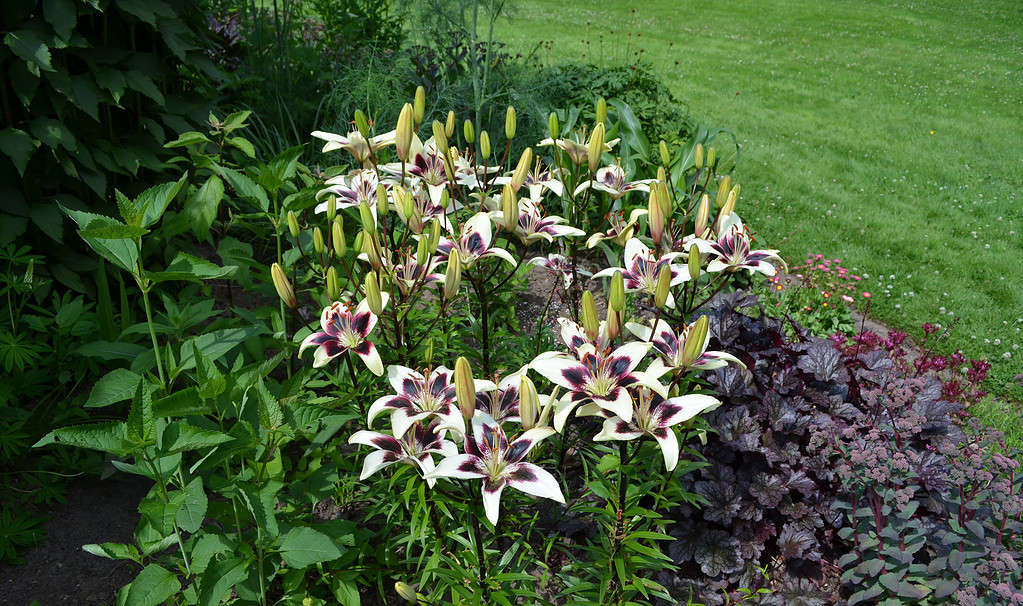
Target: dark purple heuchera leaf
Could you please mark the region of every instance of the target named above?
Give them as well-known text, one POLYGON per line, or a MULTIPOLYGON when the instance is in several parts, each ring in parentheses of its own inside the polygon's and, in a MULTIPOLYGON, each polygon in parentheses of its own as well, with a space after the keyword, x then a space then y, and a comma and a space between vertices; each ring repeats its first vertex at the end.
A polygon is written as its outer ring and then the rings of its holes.
POLYGON ((763 506, 769 508, 775 508, 779 506, 783 498, 788 492, 788 488, 778 475, 760 472, 755 475, 749 489, 750 494, 763 506))
POLYGON ((714 425, 720 433, 721 439, 726 443, 742 451, 751 452, 758 450, 760 440, 761 430, 756 420, 751 417, 748 410, 741 405, 724 411, 718 418, 714 425))
POLYGON ((750 392, 747 381, 748 371, 736 366, 730 365, 716 370, 707 377, 713 385, 718 396, 725 398, 741 398, 750 392))
POLYGON ((812 497, 817 495, 819 491, 815 482, 802 470, 789 470, 790 474, 786 484, 789 489, 797 490, 807 497, 812 497))
POLYGON ((772 593, 766 596, 761 603, 767 606, 825 606, 834 602, 832 598, 824 593, 810 580, 797 578, 787 575, 783 575, 780 583, 773 589, 772 593))
POLYGON ((800 357, 797 365, 800 369, 813 374, 816 380, 826 382, 838 380, 844 372, 844 367, 841 352, 836 349, 831 341, 827 339, 819 339, 810 343, 804 355, 800 357))
POLYGON ((818 559, 821 555, 815 551, 817 542, 813 534, 801 525, 790 522, 784 525, 778 537, 777 542, 780 555, 786 559, 811 559, 815 554, 818 559))
POLYGON ((732 573, 742 569, 743 563, 739 553, 739 541, 723 530, 713 530, 703 534, 701 543, 696 547, 694 558, 703 573, 711 577, 732 573))
POLYGON ((699 481, 694 484, 695 492, 705 498, 708 502, 703 509, 703 516, 705 520, 725 525, 730 524, 733 518, 738 514, 741 504, 741 496, 736 486, 732 483, 721 481, 699 481))

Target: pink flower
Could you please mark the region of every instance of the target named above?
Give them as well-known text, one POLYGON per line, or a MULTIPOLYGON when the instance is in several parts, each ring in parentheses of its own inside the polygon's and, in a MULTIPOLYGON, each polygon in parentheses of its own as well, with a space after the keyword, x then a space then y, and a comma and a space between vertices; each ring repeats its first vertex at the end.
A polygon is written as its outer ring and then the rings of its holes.
POLYGON ((863 292, 863 294, 862 296, 869 299, 871 296, 872 295, 868 292, 863 292))

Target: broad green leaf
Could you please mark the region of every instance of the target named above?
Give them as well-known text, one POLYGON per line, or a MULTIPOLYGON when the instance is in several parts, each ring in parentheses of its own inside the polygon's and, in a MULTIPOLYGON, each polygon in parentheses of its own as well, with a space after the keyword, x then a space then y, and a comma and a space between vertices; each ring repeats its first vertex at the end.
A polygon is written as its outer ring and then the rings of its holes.
POLYGON ((265 429, 275 429, 280 427, 284 422, 284 416, 283 411, 276 397, 273 396, 266 387, 262 379, 260 377, 255 384, 255 394, 257 398, 258 410, 258 415, 260 423, 265 429))
POLYGON ((332 584, 332 591, 336 600, 343 606, 361 606, 361 597, 357 586, 351 581, 335 578, 332 584))
POLYGON ((251 158, 255 158, 255 149, 252 143, 243 137, 229 137, 225 140, 228 144, 240 150, 251 158))
POLYGON ((198 385, 197 387, 200 397, 204 399, 210 399, 215 398, 225 391, 226 387, 226 379, 213 362, 207 359, 197 347, 193 344, 193 352, 196 362, 196 377, 198 385))
POLYGON ((283 487, 283 483, 277 480, 270 480, 259 490, 249 484, 240 486, 240 494, 247 507, 252 514, 257 525, 271 538, 278 536, 279 529, 274 512, 276 504, 276 495, 283 487))
MULTIPOLYGON (((139 255, 138 247, 132 239, 110 239, 86 237, 85 241, 96 252, 115 265, 131 273, 135 271, 139 255)), ((82 211, 71 210, 58 203, 61 210, 75 221, 79 228, 98 227, 97 221, 104 221, 109 225, 121 225, 118 221, 108 217, 82 211)))
POLYGON ((123 11, 132 15, 154 27, 157 25, 156 19, 158 16, 167 17, 174 17, 174 12, 166 3, 161 0, 117 0, 117 6, 123 11))
POLYGON ((7 33, 4 37, 4 42, 16 56, 25 61, 28 68, 34 75, 39 76, 40 70, 49 71, 55 71, 50 63, 51 57, 49 49, 42 38, 36 33, 30 30, 24 29, 7 33))
POLYGON ((187 174, 184 174, 177 182, 159 184, 144 191, 137 198, 139 207, 144 208, 141 226, 148 227, 159 221, 169 204, 178 194, 186 183, 187 174))
POLYGON ((218 172, 231 186, 239 197, 256 202, 261 211, 268 211, 270 202, 265 190, 250 178, 244 174, 229 168, 219 167, 218 172))
POLYGON ((201 143, 211 143, 211 140, 203 133, 196 131, 183 132, 177 139, 164 144, 164 148, 172 148, 181 147, 201 143))
POLYGON ((23 62, 17 61, 8 63, 8 77, 17 96, 22 105, 26 108, 30 106, 40 83, 40 79, 37 74, 31 73, 28 67, 23 62))
POLYGON ((255 326, 249 326, 241 328, 222 329, 194 337, 182 345, 179 370, 187 370, 193 368, 195 364, 192 347, 197 345, 211 361, 217 360, 245 340, 262 333, 265 329, 255 326))
POLYGON ((83 550, 94 555, 111 559, 120 560, 132 560, 137 561, 139 557, 139 552, 136 546, 117 543, 108 542, 100 544, 89 544, 81 546, 83 550))
POLYGON ((54 150, 61 148, 65 149, 73 154, 77 155, 79 151, 76 139, 71 131, 61 122, 55 119, 43 117, 35 119, 29 124, 29 131, 44 144, 54 150))
POLYGON ((125 606, 157 606, 176 594, 181 588, 180 582, 174 574, 156 564, 150 564, 143 569, 130 585, 126 597, 125 606))
POLYGON ((29 134, 19 129, 13 128, 7 128, 0 132, 0 151, 10 158, 18 171, 19 175, 23 176, 28 162, 35 150, 39 145, 38 141, 34 140, 29 134))
POLYGON ((284 561, 292 568, 303 568, 321 562, 330 561, 340 557, 343 553, 330 537, 309 527, 296 527, 283 536, 280 546, 280 552, 284 561))
POLYGON ((132 446, 126 439, 125 422, 108 421, 95 423, 70 426, 52 430, 32 446, 40 447, 52 444, 62 444, 106 452, 117 455, 125 455, 132 451, 132 446))
POLYGON ((88 227, 78 230, 78 234, 85 240, 94 239, 105 239, 109 240, 130 239, 137 238, 149 233, 148 229, 131 225, 126 225, 110 220, 100 219, 90 223, 88 227))
POLYGON ((192 571, 200 573, 204 572, 207 566, 214 555, 225 552, 234 550, 234 545, 226 539, 222 534, 203 533, 201 537, 197 540, 192 550, 190 555, 192 559, 192 571))
POLYGON ((141 446, 154 444, 157 440, 156 425, 153 411, 152 394, 150 387, 144 382, 140 382, 137 387, 126 423, 126 434, 127 438, 141 446))
POLYGON ((72 88, 75 105, 94 120, 99 121, 99 115, 98 111, 101 92, 90 75, 80 75, 72 78, 72 88))
POLYGON ((88 408, 94 408, 103 407, 132 398, 142 378, 141 376, 126 369, 114 369, 96 382, 84 406, 88 408))
POLYGON ((86 357, 93 357, 108 361, 121 359, 128 360, 133 359, 146 350, 146 348, 136 344, 130 343, 116 342, 97 340, 86 344, 78 348, 75 352, 86 357))
POLYGON ((183 252, 179 252, 171 264, 163 272, 146 272, 147 277, 154 282, 176 281, 174 280, 199 282, 203 280, 218 279, 229 277, 237 270, 237 266, 229 266, 221 267, 213 263, 183 252))
POLYGON ((109 92, 115 104, 119 104, 120 100, 124 93, 127 84, 124 75, 121 70, 107 67, 98 67, 93 73, 98 85, 109 92))
POLYGON ((180 417, 192 415, 202 415, 211 411, 199 396, 195 387, 192 387, 177 391, 170 395, 154 401, 154 416, 162 418, 173 417, 180 417))
POLYGON ((165 98, 153 81, 149 76, 139 71, 131 70, 124 73, 125 80, 129 87, 145 95, 161 106, 165 105, 165 98))
POLYGON ((225 190, 223 182, 217 175, 211 175, 204 184, 189 197, 185 204, 184 211, 188 218, 193 232, 199 238, 205 237, 216 217, 225 190))
POLYGON ((205 518, 208 504, 208 500, 203 486, 202 477, 196 477, 186 485, 184 491, 185 497, 181 507, 177 514, 176 520, 179 527, 186 532, 193 533, 199 530, 205 518))
POLYGON ((247 575, 247 561, 236 558, 232 558, 215 562, 206 569, 201 577, 198 602, 198 606, 215 606, 221 602, 235 585, 245 579, 247 575))
POLYGON ((224 127, 225 131, 230 132, 246 126, 245 122, 252 112, 249 110, 243 110, 241 111, 235 112, 227 116, 224 120, 224 127))
POLYGON ((160 496, 155 485, 138 507, 139 511, 150 523, 157 532, 165 536, 173 533, 178 513, 184 504, 186 494, 180 490, 168 492, 169 500, 165 503, 160 496))
POLYGON ((164 430, 162 440, 162 452, 168 454, 210 447, 233 440, 232 436, 219 432, 195 427, 182 422, 172 422, 164 430))
POLYGON ((49 204, 38 204, 32 206, 29 211, 29 215, 33 223, 51 238, 59 243, 63 243, 63 229, 64 221, 59 209, 55 205, 49 204))

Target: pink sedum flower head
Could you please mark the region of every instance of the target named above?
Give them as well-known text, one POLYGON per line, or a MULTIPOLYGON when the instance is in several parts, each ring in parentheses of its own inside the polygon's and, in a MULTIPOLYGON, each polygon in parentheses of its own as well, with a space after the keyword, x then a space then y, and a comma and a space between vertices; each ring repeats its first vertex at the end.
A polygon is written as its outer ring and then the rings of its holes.
POLYGON ((357 161, 365 167, 369 168, 370 160, 379 149, 395 143, 396 130, 367 139, 357 130, 353 130, 346 136, 320 131, 315 131, 311 133, 313 137, 326 141, 322 149, 323 153, 339 149, 347 149, 357 161))
MULTIPOLYGON (((440 419, 442 427, 464 434, 464 421, 458 406, 452 371, 442 366, 428 370, 426 376, 414 370, 400 365, 392 365, 387 368, 388 379, 396 394, 381 397, 372 404, 368 413, 367 425, 371 426, 374 419, 383 411, 390 411, 392 434, 399 439, 414 424, 432 417, 440 419)), ((491 381, 475 380, 475 388, 478 393, 495 387, 491 381)))
POLYGON ((620 210, 613 210, 608 213, 606 217, 610 225, 608 231, 594 233, 587 239, 586 244, 587 248, 593 248, 602 241, 610 239, 616 241, 620 246, 631 239, 635 232, 639 218, 647 214, 648 210, 641 208, 636 208, 631 211, 627 220, 625 219, 624 212, 620 210))
POLYGON ((479 259, 492 256, 498 257, 514 266, 516 262, 510 253, 504 249, 491 247, 493 239, 491 220, 488 214, 480 211, 463 224, 461 236, 455 241, 442 237, 437 249, 446 257, 454 247, 458 250, 463 269, 471 267, 479 259))
POLYGON ((672 472, 678 463, 679 445, 677 437, 671 428, 721 404, 715 397, 699 394, 692 394, 666 399, 659 394, 640 387, 634 400, 635 405, 631 420, 624 420, 617 416, 609 416, 606 411, 597 408, 581 409, 579 415, 597 415, 607 417, 599 434, 594 437, 594 441, 622 440, 627 441, 647 436, 656 440, 662 452, 666 470, 672 472))
MULTIPOLYGON (((571 286, 572 282, 572 266, 571 261, 562 255, 555 253, 550 253, 546 257, 540 256, 534 257, 525 262, 527 265, 541 267, 561 276, 563 281, 566 292, 571 286)), ((592 273, 576 266, 576 274, 581 277, 591 277, 592 273)))
MULTIPOLYGON (((551 244, 557 237, 574 237, 586 234, 582 230, 563 224, 566 220, 562 217, 546 215, 542 205, 532 200, 523 199, 518 202, 518 223, 515 228, 515 233, 523 244, 528 245, 538 240, 544 240, 551 244)), ((501 221, 503 216, 501 211, 493 211, 489 214, 496 221, 501 221)))
POLYGON ((696 244, 701 253, 714 256, 706 268, 707 272, 731 272, 747 269, 750 273, 759 272, 769 277, 778 273, 771 261, 776 261, 781 264, 785 263, 778 255, 778 250, 751 250, 752 237, 741 221, 737 214, 733 212, 724 219, 716 242, 693 238, 692 243, 696 244))
MULTIPOLYGON (((364 300, 353 310, 348 303, 335 302, 323 309, 320 320, 323 331, 313 333, 304 339, 298 351, 299 357, 308 348, 315 346, 313 367, 317 368, 325 365, 332 359, 350 350, 361 358, 369 370, 378 376, 383 375, 383 368, 379 354, 372 342, 368 341, 367 337, 377 323, 377 316, 370 311, 368 302, 364 300)), ((388 298, 387 293, 380 293, 385 306, 388 298)))
POLYGON ((509 486, 533 496, 551 499, 563 504, 565 500, 557 480, 547 471, 532 463, 524 462, 525 458, 536 443, 555 433, 550 427, 534 428, 526 431, 509 443, 500 425, 485 412, 477 411, 472 422, 472 436, 465 436, 465 454, 446 457, 427 478, 483 479, 482 492, 485 512, 489 521, 495 526, 499 518, 500 497, 505 487, 509 486))
MULTIPOLYGON (((612 277, 617 270, 623 273, 625 292, 641 292, 651 295, 655 295, 659 274, 662 267, 668 266, 671 274, 670 285, 673 287, 690 279, 688 268, 682 265, 677 265, 670 263, 683 254, 675 252, 665 254, 658 258, 637 238, 631 238, 626 242, 624 256, 626 268, 610 267, 594 274, 593 278, 612 277)), ((674 308, 674 299, 670 291, 665 304, 670 308, 674 308)))
MULTIPOLYGON (((435 470, 433 454, 439 454, 445 457, 457 455, 457 448, 453 442, 443 438, 447 431, 439 427, 438 422, 427 424, 417 423, 399 439, 386 434, 365 430, 354 433, 349 439, 349 444, 359 444, 369 446, 375 449, 365 459, 359 480, 364 480, 380 470, 396 463, 406 462, 417 467, 424 477, 435 470)), ((428 486, 433 487, 435 483, 434 478, 426 478, 428 486)))
POLYGON ((595 179, 583 182, 576 189, 574 193, 576 196, 591 187, 596 190, 608 193, 612 200, 620 198, 632 191, 649 191, 649 184, 656 181, 656 179, 647 179, 628 182, 624 169, 619 165, 613 165, 599 168, 595 174, 595 179))
POLYGON ((701 346, 699 358, 693 363, 686 366, 683 354, 684 345, 691 334, 694 324, 686 325, 680 335, 676 335, 670 325, 663 321, 658 321, 655 326, 647 326, 632 322, 626 323, 625 328, 639 339, 651 342, 659 357, 652 362, 646 371, 649 375, 659 378, 668 372, 684 372, 688 370, 711 370, 724 367, 730 362, 746 368, 742 361, 729 353, 718 351, 706 351, 710 338, 709 330, 701 346))

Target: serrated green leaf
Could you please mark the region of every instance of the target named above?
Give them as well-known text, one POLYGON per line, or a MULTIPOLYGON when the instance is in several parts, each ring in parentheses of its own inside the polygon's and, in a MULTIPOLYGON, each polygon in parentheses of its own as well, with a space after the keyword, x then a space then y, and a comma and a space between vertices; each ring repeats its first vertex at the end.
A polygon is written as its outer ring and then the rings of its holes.
POLYGON ((257 524, 270 539, 279 536, 279 529, 274 512, 276 503, 276 496, 283 486, 283 483, 277 480, 270 480, 258 491, 253 485, 244 485, 239 487, 242 498, 257 524))
POLYGON ((161 106, 165 105, 165 98, 153 81, 149 76, 139 71, 131 70, 124 73, 127 86, 145 95, 161 106))
POLYGON ((183 252, 179 252, 172 263, 163 272, 147 272, 147 277, 154 282, 177 281, 175 280, 200 282, 203 280, 227 278, 237 270, 237 266, 230 266, 220 267, 213 263, 183 252))
POLYGON ((129 586, 124 606, 157 606, 178 592, 182 586, 175 575, 157 564, 150 564, 144 568, 129 586))
POLYGON ((29 69, 34 75, 39 76, 40 70, 47 71, 55 71, 50 63, 51 59, 49 48, 38 34, 29 30, 22 29, 17 31, 7 33, 4 37, 4 42, 14 54, 24 61, 29 69))
POLYGON ((162 418, 206 414, 211 410, 200 398, 195 387, 179 390, 168 396, 154 401, 154 416, 162 418))
POLYGON ((240 150, 251 158, 255 158, 255 149, 252 143, 243 137, 229 137, 225 140, 228 144, 240 150))
POLYGON ((32 446, 40 447, 52 444, 62 444, 106 452, 117 455, 125 455, 132 451, 132 445, 126 440, 125 426, 124 422, 110 421, 96 423, 70 426, 52 430, 32 446))
POLYGON ((195 362, 192 347, 197 345, 212 362, 217 360, 245 340, 262 333, 266 329, 256 326, 248 326, 241 328, 222 329, 203 334, 188 340, 181 348, 181 357, 179 370, 186 370, 194 368, 195 362))
POLYGON ((210 561, 215 555, 229 551, 233 551, 234 545, 222 535, 204 532, 196 542, 192 550, 190 555, 192 559, 192 571, 200 573, 204 572, 210 561))
POLYGON ((7 128, 0 132, 0 151, 10 158, 14 164, 20 176, 24 176, 24 172, 29 160, 37 147, 40 144, 35 140, 26 132, 15 128, 7 128))
POLYGON ((261 210, 265 212, 269 209, 269 199, 264 189, 250 178, 244 174, 229 168, 219 167, 218 172, 231 186, 239 197, 255 202, 261 210))
POLYGON ((136 391, 139 383, 143 377, 126 369, 114 369, 96 382, 84 406, 88 408, 94 408, 103 407, 132 398, 136 391))
POLYGON ((115 104, 119 104, 120 100, 124 93, 127 83, 123 73, 120 70, 108 67, 100 67, 93 71, 97 84, 109 92, 115 104))
POLYGON ((290 567, 301 569, 320 562, 330 561, 339 558, 343 553, 330 537, 309 527, 296 527, 285 534, 281 541, 280 550, 282 558, 290 567))
POLYGON ((149 233, 149 230, 141 227, 130 225, 125 225, 110 219, 101 219, 92 222, 86 228, 78 230, 78 234, 85 240, 94 239, 115 240, 130 239, 137 238, 149 233))
POLYGON ((100 544, 91 544, 83 545, 82 549, 91 554, 110 559, 119 560, 131 560, 136 561, 139 557, 139 552, 136 546, 117 543, 108 542, 100 544))
POLYGON ((197 131, 190 131, 182 133, 177 139, 164 144, 164 148, 173 148, 202 143, 211 143, 210 139, 202 133, 197 131))
POLYGON ((218 210, 225 191, 223 181, 216 175, 211 175, 203 185, 190 196, 184 207, 184 211, 188 218, 192 231, 196 236, 201 238, 205 237, 217 215, 218 210))
POLYGON ((198 385, 197 387, 200 398, 209 399, 215 398, 226 390, 226 380, 214 363, 209 360, 193 343, 193 352, 196 363, 196 377, 198 385))
POLYGON ((255 384, 255 394, 257 399, 259 420, 261 425, 267 429, 275 429, 280 427, 284 422, 284 416, 283 411, 277 399, 269 391, 260 377, 255 384))
POLYGON ((37 118, 30 123, 29 128, 32 134, 44 144, 54 150, 62 148, 74 154, 78 154, 78 148, 77 141, 72 133, 64 124, 57 120, 50 118, 37 118))
POLYGON ((196 477, 184 487, 184 500, 176 516, 177 525, 183 530, 190 533, 194 533, 199 530, 205 518, 208 505, 208 501, 201 477, 196 477))
POLYGON ((163 433, 163 443, 162 452, 169 454, 211 447, 234 440, 231 436, 217 431, 199 428, 182 422, 174 422, 167 425, 163 433))
POLYGON ((198 606, 214 606, 220 603, 230 591, 232 587, 244 580, 247 576, 246 569, 246 561, 239 559, 233 558, 215 562, 205 570, 200 581, 198 606))
POLYGON ((98 111, 100 98, 100 91, 90 75, 80 75, 72 78, 72 88, 75 105, 93 119, 99 122, 99 115, 98 111))
POLYGON ((51 24, 58 36, 65 41, 69 41, 73 30, 77 22, 77 9, 74 0, 43 0, 43 14, 46 21, 51 24))
POLYGON ((126 424, 126 437, 140 446, 147 446, 157 442, 155 418, 153 412, 151 388, 144 382, 140 382, 137 386, 126 424))
POLYGON ((141 226, 148 227, 159 221, 168 206, 186 184, 187 174, 183 174, 176 182, 159 184, 144 191, 137 197, 137 205, 144 209, 141 226))
MULTIPOLYGON (((115 265, 131 273, 135 271, 139 255, 136 243, 130 239, 115 239, 93 238, 85 238, 86 243, 96 252, 115 265)), ((94 222, 103 220, 109 225, 122 225, 117 221, 111 218, 82 211, 71 210, 58 203, 59 207, 64 213, 75 221, 79 228, 98 227, 94 222)))

